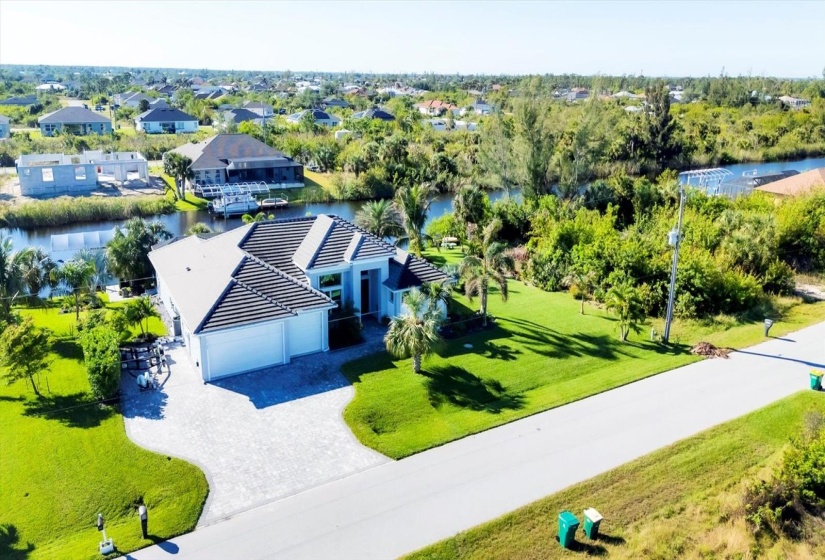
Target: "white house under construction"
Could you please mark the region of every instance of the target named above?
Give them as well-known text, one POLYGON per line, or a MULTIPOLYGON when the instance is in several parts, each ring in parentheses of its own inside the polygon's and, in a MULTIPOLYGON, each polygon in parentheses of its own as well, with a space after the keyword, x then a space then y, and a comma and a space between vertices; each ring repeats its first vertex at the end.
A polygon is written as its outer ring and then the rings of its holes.
POLYGON ((117 152, 107 153, 100 151, 84 151, 83 154, 68 155, 62 154, 37 154, 21 155, 16 164, 20 187, 20 194, 24 196, 41 197, 85 193, 95 189, 99 182, 114 181, 121 182, 135 180, 149 181, 148 162, 139 152, 117 152))

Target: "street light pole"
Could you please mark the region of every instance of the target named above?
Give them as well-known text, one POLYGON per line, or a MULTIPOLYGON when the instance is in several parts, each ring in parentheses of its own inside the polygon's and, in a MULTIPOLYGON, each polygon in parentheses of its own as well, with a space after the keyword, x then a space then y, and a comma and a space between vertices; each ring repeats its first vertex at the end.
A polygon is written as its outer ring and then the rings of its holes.
POLYGON ((686 194, 684 185, 680 185, 680 201, 677 228, 669 233, 669 244, 674 247, 667 311, 665 328, 663 336, 663 342, 668 344, 673 314, 676 278, 679 256, 679 252, 682 236, 682 224, 686 194))

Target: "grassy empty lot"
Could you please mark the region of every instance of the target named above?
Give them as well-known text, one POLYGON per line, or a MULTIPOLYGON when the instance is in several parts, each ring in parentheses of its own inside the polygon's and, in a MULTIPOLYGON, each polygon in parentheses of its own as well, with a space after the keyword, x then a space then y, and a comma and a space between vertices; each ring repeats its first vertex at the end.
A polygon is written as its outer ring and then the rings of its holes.
MULTIPOLYGON (((510 280, 510 300, 504 304, 495 290, 490 294, 490 311, 497 319, 496 327, 449 341, 424 362, 424 373, 413 374, 410 360, 395 360, 384 352, 348 363, 341 370, 354 385, 356 394, 343 416, 361 442, 391 457, 399 458, 550 408, 561 405, 698 360, 689 351, 689 344, 708 339, 719 345, 752 344, 762 339, 761 324, 684 323, 675 327, 673 339, 682 342, 667 348, 649 341, 649 325, 626 343, 619 342, 615 318, 603 311, 587 305, 585 316, 579 313, 579 303, 566 293, 550 293, 510 280)), ((825 303, 806 305, 789 299, 784 318, 774 328, 774 336, 825 318, 825 303)), ((441 251, 435 258, 456 261, 460 251, 441 251)), ((478 301, 470 304, 463 295, 455 294, 456 303, 477 309, 478 301)))
MULTIPOLYGON (((41 558, 99 558, 97 547, 99 536, 94 524, 98 512, 102 512, 107 520, 107 532, 121 552, 127 552, 190 530, 194 527, 202 509, 208 489, 204 475, 195 467, 183 461, 147 451, 128 441, 118 405, 100 406, 90 397, 82 351, 75 337, 74 314, 58 314, 57 308, 21 310, 24 314, 33 316, 38 325, 51 328, 55 334, 50 371, 40 378, 40 388, 45 398, 37 399, 25 383, 0 386, 0 559, 41 558), (146 502, 150 512, 150 539, 143 540, 134 507, 139 498, 146 502)), ((151 330, 159 333, 164 329, 159 321, 153 320, 151 330)))
POLYGON ((489 523, 477 527, 410 555, 410 559, 489 559, 568 558, 596 555, 613 558, 667 560, 675 558, 822 558, 825 554, 825 526, 819 525, 802 541, 755 539, 743 516, 743 484, 769 473, 767 466, 776 462, 790 437, 802 432, 806 415, 811 411, 825 413, 825 395, 806 390, 760 410, 687 439, 522 508, 489 523), (564 551, 555 540, 558 513, 568 508, 582 520, 582 510, 594 506, 605 518, 600 528, 606 537, 597 541, 587 541, 580 530, 577 536, 579 543, 576 551, 564 551))

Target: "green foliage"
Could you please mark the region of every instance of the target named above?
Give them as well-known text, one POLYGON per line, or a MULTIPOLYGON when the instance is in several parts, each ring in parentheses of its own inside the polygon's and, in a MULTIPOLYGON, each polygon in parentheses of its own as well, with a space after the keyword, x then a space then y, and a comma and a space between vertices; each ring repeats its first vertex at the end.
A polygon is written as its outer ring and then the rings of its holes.
POLYGON ((356 214, 355 219, 355 224, 368 232, 381 238, 396 237, 400 236, 404 230, 401 222, 401 218, 393 201, 386 199, 381 200, 366 202, 356 214))
POLYGON ((83 330, 80 337, 81 344, 86 365, 90 389, 94 397, 98 399, 104 399, 114 396, 119 389, 121 371, 120 366, 119 339, 118 332, 104 323, 83 330))
POLYGON ((384 338, 387 351, 394 356, 402 358, 412 358, 412 365, 414 373, 421 373, 421 365, 422 357, 430 354, 441 340, 438 328, 441 322, 441 317, 437 307, 428 296, 415 287, 404 295, 403 303, 406 307, 404 314, 392 318, 387 332, 384 338))
POLYGON ((416 185, 399 189, 396 194, 395 205, 400 215, 405 234, 409 244, 409 248, 415 255, 420 256, 427 238, 424 228, 431 202, 429 198, 431 193, 429 187, 422 185, 416 185))
POLYGON ((24 379, 29 381, 35 394, 41 396, 35 377, 48 368, 50 361, 49 357, 51 345, 50 331, 36 326, 30 317, 27 317, 17 324, 6 324, 0 336, 0 367, 6 368, 5 377, 8 385, 24 379))
POLYGON ((175 209, 174 203, 162 197, 152 196, 120 197, 119 198, 97 197, 60 197, 55 199, 29 202, 25 204, 15 205, 0 203, 0 226, 10 228, 33 229, 43 227, 52 227, 69 224, 119 220, 135 217, 145 217, 173 213, 175 209))
POLYGON ((148 255, 153 245, 170 238, 172 234, 159 222, 147 222, 140 218, 132 218, 122 228, 118 228, 112 240, 107 244, 106 255, 112 272, 124 281, 143 281, 152 276, 152 267, 148 255))
POLYGON ((642 307, 642 302, 637 289, 627 283, 613 285, 607 293, 606 300, 606 308, 617 316, 620 335, 620 339, 625 342, 630 331, 639 332, 639 324, 644 318, 644 313, 642 307))
POLYGON ((506 273, 514 268, 512 258, 505 252, 506 246, 497 240, 497 234, 501 227, 501 223, 497 220, 493 220, 485 228, 481 234, 478 244, 478 255, 470 254, 463 259, 459 268, 459 273, 464 283, 465 294, 470 301, 477 295, 481 300, 480 312, 484 326, 487 326, 487 307, 488 293, 492 284, 498 288, 502 301, 506 301, 509 295, 506 273))
POLYGON ((192 161, 189 157, 173 152, 169 152, 164 155, 163 162, 163 171, 174 179, 178 198, 185 199, 186 193, 186 182, 194 178, 194 173, 191 167, 192 161))
POLYGON ((143 295, 127 302, 123 312, 130 326, 138 326, 141 332, 141 335, 145 337, 149 332, 149 319, 161 317, 155 308, 151 298, 147 295, 143 295))
POLYGON ((458 223, 453 212, 445 212, 445 213, 431 220, 426 227, 426 234, 436 243, 440 243, 440 241, 446 237, 454 237, 460 239, 465 235, 464 224, 458 223))

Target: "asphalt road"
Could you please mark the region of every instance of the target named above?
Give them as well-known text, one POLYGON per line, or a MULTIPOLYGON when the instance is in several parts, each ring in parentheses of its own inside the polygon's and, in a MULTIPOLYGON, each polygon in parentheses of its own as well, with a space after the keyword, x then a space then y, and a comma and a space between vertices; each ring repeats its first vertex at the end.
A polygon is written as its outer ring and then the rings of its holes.
POLYGON ((724 359, 706 360, 531 417, 399 461, 380 466, 261 507, 131 555, 135 559, 222 559, 384 559, 396 557, 447 537, 708 428, 757 409, 807 387, 809 369, 825 367, 825 322, 779 339, 773 339, 724 359))

